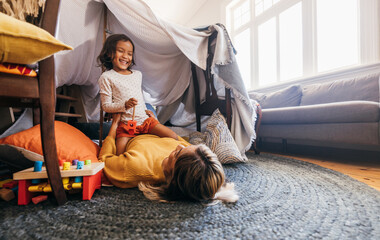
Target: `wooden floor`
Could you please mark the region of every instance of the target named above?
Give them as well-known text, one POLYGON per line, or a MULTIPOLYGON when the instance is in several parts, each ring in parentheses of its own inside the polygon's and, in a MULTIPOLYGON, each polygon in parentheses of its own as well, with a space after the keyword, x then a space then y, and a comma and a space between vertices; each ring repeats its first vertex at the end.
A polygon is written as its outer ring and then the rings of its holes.
POLYGON ((321 166, 327 168, 340 172, 360 181, 380 191, 380 162, 368 162, 346 161, 329 159, 313 158, 300 156, 290 155, 281 155, 282 156, 289 157, 300 160, 316 164, 321 166))

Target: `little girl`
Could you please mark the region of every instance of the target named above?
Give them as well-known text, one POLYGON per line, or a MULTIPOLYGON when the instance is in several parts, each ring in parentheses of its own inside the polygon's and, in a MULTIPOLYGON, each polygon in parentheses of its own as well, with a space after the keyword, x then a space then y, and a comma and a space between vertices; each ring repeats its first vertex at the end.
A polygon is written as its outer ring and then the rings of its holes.
POLYGON ((120 122, 117 129, 116 144, 116 154, 119 155, 125 152, 125 149, 128 142, 134 136, 129 134, 127 128, 127 121, 132 119, 133 112, 135 112, 135 116, 134 120, 138 122, 134 135, 147 133, 163 137, 170 137, 177 140, 178 136, 169 128, 159 123, 152 112, 147 110, 142 92, 142 75, 140 71, 130 69, 134 64, 134 45, 130 38, 123 34, 115 34, 108 37, 105 42, 100 54, 98 57, 98 61, 106 70, 101 76, 98 81, 100 89, 101 103, 102 108, 105 112, 112 113, 122 113, 120 122))

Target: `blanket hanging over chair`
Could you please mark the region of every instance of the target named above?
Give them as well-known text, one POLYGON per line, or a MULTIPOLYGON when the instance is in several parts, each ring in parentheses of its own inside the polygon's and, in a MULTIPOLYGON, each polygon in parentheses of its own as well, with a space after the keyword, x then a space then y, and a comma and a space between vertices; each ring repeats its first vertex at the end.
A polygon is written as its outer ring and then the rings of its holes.
POLYGON ((225 29, 219 25, 211 25, 204 31, 198 31, 165 21, 156 16, 145 2, 141 0, 122 0, 118 1, 106 0, 67 0, 61 1, 60 16, 56 36, 60 40, 74 47, 74 51, 58 53, 55 58, 56 68, 56 86, 76 84, 81 86, 87 117, 91 122, 99 122, 99 90, 97 81, 102 71, 95 60, 101 49, 103 41, 104 19, 104 10, 106 6, 107 24, 106 28, 109 33, 123 33, 129 36, 135 44, 135 68, 143 73, 143 90, 146 101, 158 107, 158 117, 161 123, 170 119, 171 123, 185 127, 192 127, 195 131, 195 123, 194 97, 192 85, 191 61, 197 66, 200 79, 202 77, 201 70, 205 70, 208 51, 208 37, 215 31, 219 31, 211 70, 214 75, 219 96, 224 97, 224 87, 231 89, 233 96, 232 108, 233 112, 231 131, 242 154, 245 158, 245 151, 249 150, 252 142, 256 137, 254 126, 256 118, 255 110, 250 101, 242 80, 235 58, 232 44, 225 29))

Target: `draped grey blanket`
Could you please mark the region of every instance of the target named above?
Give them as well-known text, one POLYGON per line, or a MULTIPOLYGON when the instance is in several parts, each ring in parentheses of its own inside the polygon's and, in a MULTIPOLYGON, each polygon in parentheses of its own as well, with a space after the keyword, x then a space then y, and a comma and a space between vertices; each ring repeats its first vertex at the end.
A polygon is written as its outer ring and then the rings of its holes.
POLYGON ((135 68, 143 73, 143 90, 146 101, 158 107, 158 117, 161 122, 165 122, 170 119, 172 123, 176 125, 195 129, 194 96, 192 86, 191 62, 198 66, 198 75, 203 75, 200 71, 206 67, 208 37, 215 31, 219 32, 216 44, 214 59, 211 68, 216 80, 220 96, 224 98, 224 86, 232 90, 233 102, 232 134, 243 156, 246 150, 250 148, 252 142, 255 138, 254 126, 256 115, 245 88, 236 62, 232 44, 225 29, 220 25, 209 26, 205 31, 198 31, 165 21, 156 16, 143 0, 121 0, 117 1, 109 0, 66 0, 61 2, 60 15, 56 37, 65 43, 74 47, 73 51, 59 53, 55 55, 56 73, 56 86, 77 84, 81 86, 87 119, 91 122, 97 122, 99 118, 99 90, 97 81, 102 71, 96 61, 103 42, 104 18, 107 11, 106 28, 109 33, 124 33, 132 39, 135 45, 135 68))

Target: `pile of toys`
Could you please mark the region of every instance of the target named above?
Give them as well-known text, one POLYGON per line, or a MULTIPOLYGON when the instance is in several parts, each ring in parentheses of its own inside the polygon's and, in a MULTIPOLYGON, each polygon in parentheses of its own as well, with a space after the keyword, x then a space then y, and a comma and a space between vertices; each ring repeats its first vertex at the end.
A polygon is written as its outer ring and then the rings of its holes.
POLYGON ((18 182, 13 180, 11 176, 11 173, 6 165, 1 163, 0 166, 0 199, 4 200, 5 201, 9 201, 13 199, 17 196, 18 188, 18 182))

